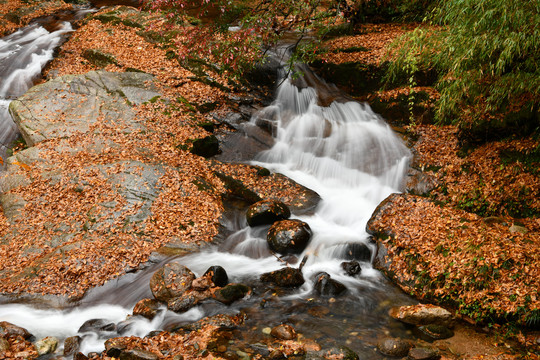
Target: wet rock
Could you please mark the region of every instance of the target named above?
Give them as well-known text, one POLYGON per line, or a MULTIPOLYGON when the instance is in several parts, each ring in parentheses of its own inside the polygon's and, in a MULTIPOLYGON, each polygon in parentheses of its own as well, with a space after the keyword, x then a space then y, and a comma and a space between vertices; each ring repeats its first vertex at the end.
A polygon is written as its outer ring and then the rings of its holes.
POLYGON ((183 313, 196 306, 198 302, 197 298, 191 294, 184 294, 183 296, 169 300, 167 304, 167 308, 172 311, 179 313, 183 313))
POLYGON ((243 318, 239 316, 233 316, 221 314, 203 318, 194 323, 188 324, 181 328, 188 331, 197 331, 208 325, 215 326, 222 330, 232 330, 236 328, 243 320, 243 318))
POLYGON ((419 331, 426 336, 431 340, 440 340, 449 338, 454 336, 454 332, 452 330, 445 326, 433 324, 418 327, 419 331))
POLYGON ((0 322, 0 337, 19 336, 23 337, 25 339, 32 337, 32 333, 31 335, 27 330, 23 328, 5 321, 1 321, 3 322, 0 322))
POLYGON ((88 49, 83 51, 82 56, 84 58, 94 65, 101 68, 105 67, 110 64, 114 64, 117 65, 118 63, 117 59, 112 54, 104 52, 100 50, 96 49, 88 49))
POLYGON ((71 336, 73 337, 69 337, 64 340, 64 346, 63 355, 66 356, 70 356, 75 354, 79 352, 82 339, 80 336, 71 336))
POLYGON ((248 188, 245 184, 229 175, 219 172, 215 172, 215 175, 223 181, 224 185, 228 192, 228 196, 235 198, 241 199, 249 204, 255 203, 262 200, 258 194, 253 190, 248 188))
POLYGON ((286 204, 282 202, 274 200, 264 200, 251 205, 248 209, 246 213, 246 219, 249 226, 270 225, 277 221, 287 219, 289 218, 291 214, 289 209, 286 204))
POLYGON ((131 317, 128 317, 128 318, 124 320, 119 322, 116 324, 117 328, 117 333, 121 335, 127 334, 131 332, 134 326, 136 321, 131 317))
POLYGON ((166 302, 170 299, 182 296, 186 291, 190 289, 195 276, 188 268, 178 263, 168 263, 162 268, 155 272, 150 281, 150 287, 154 297, 158 300, 166 302))
POLYGON ((210 276, 211 280, 215 286, 222 287, 226 286, 229 283, 228 276, 224 268, 220 266, 211 266, 204 274, 203 276, 210 276))
POLYGON ((341 283, 331 278, 329 274, 325 272, 322 272, 315 276, 315 281, 314 288, 317 293, 322 296, 336 296, 341 294, 346 291, 346 287, 341 283))
POLYGON ((122 351, 119 357, 120 360, 156 360, 160 357, 154 353, 149 351, 138 349, 133 349, 129 350, 126 350, 122 351))
POLYGON ((349 348, 345 346, 342 346, 338 347, 334 347, 327 350, 322 350, 323 355, 325 359, 329 359, 336 358, 344 360, 359 360, 359 356, 353 351, 349 348))
POLYGON ((9 350, 10 346, 9 342, 5 339, 0 337, 0 354, 8 350, 9 350))
POLYGON ((407 355, 412 345, 407 341, 401 339, 395 338, 386 338, 378 342, 377 347, 380 352, 385 355, 393 357, 403 357, 407 355))
POLYGON ((55 337, 47 337, 40 340, 36 341, 34 345, 35 345, 38 355, 42 355, 54 353, 58 346, 59 340, 55 337))
POLYGON ((218 154, 220 150, 219 149, 219 142, 215 135, 211 135, 206 137, 199 139, 194 140, 192 144, 193 146, 190 153, 208 158, 209 158, 218 154))
POLYGON ((241 299, 251 292, 251 288, 243 284, 229 284, 224 287, 214 292, 214 298, 219 301, 223 303, 228 305, 232 303, 237 300, 241 299))
POLYGON ((287 267, 282 269, 262 274, 260 278, 261 282, 269 282, 273 283, 278 286, 283 287, 296 287, 301 286, 305 282, 304 278, 300 269, 287 267))
POLYGON ((88 332, 102 333, 103 332, 115 332, 117 328, 116 329, 116 324, 112 323, 105 319, 91 319, 84 322, 78 330, 79 333, 88 332))
POLYGON ((355 276, 360 274, 361 273, 361 269, 360 265, 357 261, 353 260, 353 261, 346 262, 342 262, 341 265, 342 269, 350 276, 355 276))
POLYGON ((346 245, 343 256, 347 260, 367 261, 367 262, 371 261, 371 250, 366 244, 362 243, 352 243, 346 245))
POLYGON ((74 355, 73 360, 88 360, 88 357, 82 353, 80 352, 78 352, 78 353, 74 355))
POLYGON ((281 254, 300 253, 306 248, 311 238, 312 232, 308 224, 299 220, 282 220, 274 223, 270 228, 267 235, 267 241, 271 249, 281 254))
POLYGON ((418 348, 416 347, 411 349, 408 353, 408 357, 407 358, 411 360, 436 360, 440 359, 440 355, 434 350, 429 348, 418 348))
POLYGON ((210 288, 214 285, 210 278, 207 276, 201 276, 203 277, 196 278, 192 283, 192 289, 195 291, 199 292, 203 292, 210 288))
POLYGON ((272 328, 272 329, 270 334, 274 337, 278 339, 285 340, 292 340, 296 338, 297 336, 295 329, 290 325, 286 324, 282 324, 272 328))
POLYGON ((409 324, 418 325, 438 324, 439 325, 451 325, 453 320, 452 314, 446 310, 440 307, 428 304, 422 304, 418 305, 395 307, 390 309, 389 314, 393 318, 409 324))
POLYGON ((141 299, 135 306, 133 310, 133 315, 138 316, 136 315, 142 316, 151 320, 157 315, 160 310, 161 306, 160 302, 154 299, 141 299))
POLYGON ((122 352, 122 351, 126 349, 127 347, 123 339, 119 338, 113 338, 105 341, 104 345, 105 347, 105 352, 109 357, 113 357, 118 358, 122 352))
POLYGON ((279 360, 286 359, 286 358, 285 354, 281 351, 277 349, 271 351, 268 357, 271 360, 279 360))

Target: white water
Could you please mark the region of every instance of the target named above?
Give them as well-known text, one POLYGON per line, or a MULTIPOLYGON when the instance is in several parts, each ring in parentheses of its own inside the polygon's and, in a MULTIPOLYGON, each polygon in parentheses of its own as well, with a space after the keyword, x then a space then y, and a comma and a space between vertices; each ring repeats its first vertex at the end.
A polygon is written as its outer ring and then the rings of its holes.
MULTIPOLYGON (((275 102, 254 117, 250 127, 262 119, 275 121, 275 146, 257 156, 255 163, 284 174, 319 193, 322 199, 314 215, 292 215, 310 224, 314 234, 310 244, 301 256, 310 255, 303 271, 307 283, 288 298, 312 297, 312 275, 325 270, 335 279, 345 284, 352 295, 361 303, 366 289, 380 289, 382 276, 367 262, 362 264, 362 272, 360 277, 346 276, 340 266, 344 258, 345 244, 363 243, 373 249, 364 227, 376 206, 389 194, 400 190, 411 154, 385 123, 365 105, 354 102, 334 102, 328 107, 317 106, 317 90, 308 87, 300 90, 287 79, 280 86, 275 102)), ((253 283, 263 273, 281 268, 284 264, 268 251, 265 239, 267 229, 245 227, 229 237, 221 248, 187 256, 176 260, 187 266, 199 276, 211 265, 220 265, 225 268, 231 281, 253 283)), ((88 319, 103 318, 115 323, 124 320, 131 312, 137 298, 126 306, 97 304, 94 298, 91 307, 68 310, 38 310, 26 305, 0 305, 0 320, 8 321, 26 328, 37 336, 56 336, 62 339, 76 334, 78 328, 88 319)), ((165 311, 152 321, 134 318, 134 326, 121 335, 143 336, 151 330, 162 328, 174 318, 179 321, 194 321, 206 315, 200 307, 181 315, 165 311)), ((81 351, 85 352, 102 351, 104 338, 86 334, 81 351)), ((148 286, 148 274, 143 282, 136 282, 120 291, 140 291, 148 286)), ((19 91, 18 85, 1 85, 12 93, 19 91)), ((53 37, 35 28, 35 35, 53 37)), ((41 55, 45 60, 47 50, 41 55)), ((114 294, 116 289, 109 289, 114 294)))
POLYGON ((18 137, 18 130, 8 111, 9 103, 26 92, 40 75, 43 68, 53 57, 55 48, 60 44, 63 36, 73 30, 69 22, 64 22, 57 31, 50 32, 37 24, 21 29, 10 35, 0 39, 0 155, 4 160, 8 146, 18 137))

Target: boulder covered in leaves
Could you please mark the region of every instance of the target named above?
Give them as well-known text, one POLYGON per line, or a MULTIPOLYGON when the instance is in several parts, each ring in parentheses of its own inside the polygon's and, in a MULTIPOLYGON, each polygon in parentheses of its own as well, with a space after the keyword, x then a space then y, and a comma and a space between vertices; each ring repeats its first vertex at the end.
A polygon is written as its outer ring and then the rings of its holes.
POLYGON ((270 228, 267 234, 267 242, 272 250, 281 254, 301 253, 306 247, 311 239, 312 233, 311 229, 307 223, 296 219, 294 220, 282 220, 274 223, 270 228))
POLYGON ((282 202, 270 199, 261 201, 254 204, 249 207, 246 213, 246 219, 249 226, 268 225, 272 224, 277 221, 287 219, 289 218, 291 214, 289 209, 286 204, 282 202))
POLYGON ((173 298, 181 297, 186 291, 190 289, 195 276, 193 272, 185 266, 178 263, 169 263, 154 273, 150 281, 150 287, 154 297, 158 300, 166 302, 173 298))
POLYGON ((391 308, 389 312, 389 315, 394 318, 408 324, 419 325, 426 325, 430 324, 445 325, 452 324, 453 316, 449 311, 441 307, 429 304, 418 304, 420 305, 403 306, 391 308))
POLYGON ((282 269, 262 274, 260 278, 261 282, 269 282, 281 287, 297 287, 302 285, 305 281, 301 270, 295 268, 287 267, 282 269))

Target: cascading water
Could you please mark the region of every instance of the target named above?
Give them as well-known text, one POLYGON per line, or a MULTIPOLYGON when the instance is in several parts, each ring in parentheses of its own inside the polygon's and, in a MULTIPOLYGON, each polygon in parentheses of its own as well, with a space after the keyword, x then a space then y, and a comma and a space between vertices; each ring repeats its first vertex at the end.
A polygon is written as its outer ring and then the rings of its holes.
POLYGON ((0 156, 4 159, 10 144, 18 137, 18 130, 8 111, 9 103, 26 92, 40 75, 44 66, 53 59, 54 50, 61 42, 64 36, 73 30, 69 22, 64 22, 55 30, 50 32, 37 23, 19 30, 10 35, 0 39, 0 156))
MULTIPOLYGON (((306 336, 322 343, 343 342, 357 351, 372 351, 372 340, 381 329, 388 332, 387 310, 393 301, 402 304, 411 300, 390 285, 371 265, 370 259, 363 259, 361 276, 346 276, 340 265, 353 243, 374 249, 364 228, 375 207, 390 193, 399 191, 406 171, 410 153, 388 126, 368 106, 352 101, 322 101, 321 94, 330 88, 317 78, 318 86, 294 85, 299 81, 285 78, 281 83, 274 103, 256 114, 246 127, 255 127, 260 123, 270 124, 274 131, 275 141, 272 148, 259 154, 253 162, 276 172, 282 173, 319 194, 322 200, 315 212, 309 215, 292 214, 310 225, 314 234, 310 244, 301 256, 309 255, 303 271, 306 282, 300 289, 284 291, 277 300, 266 291, 270 289, 258 281, 261 274, 281 268, 284 264, 269 252, 266 243, 266 227, 248 228, 244 219, 236 222, 236 230, 220 247, 176 259, 200 276, 212 265, 220 265, 226 269, 231 281, 247 283, 254 288, 254 296, 230 307, 213 303, 200 306, 180 315, 165 310, 154 320, 131 318, 120 334, 142 336, 154 329, 169 329, 180 323, 191 321, 220 312, 236 313, 239 307, 250 309, 248 321, 252 327, 276 325, 281 322, 291 322, 306 336), (348 287, 347 294, 334 301, 313 295, 312 277, 323 270, 348 287), (307 315, 315 307, 328 307, 330 312, 324 319, 307 315)), ((122 280, 91 292, 82 302, 79 308, 64 310, 38 310, 26 305, 10 304, 0 306, 0 319, 25 327, 37 336, 56 336, 62 339, 76 334, 78 328, 88 319, 103 318, 116 323, 124 319, 138 300, 150 296, 148 281, 153 268, 138 275, 128 275, 122 280), (106 292, 117 297, 105 297, 106 292)), ((37 29, 12 34, 13 38, 0 40, 0 59, 12 56, 25 44, 35 41, 44 59, 52 54, 52 47, 40 42, 44 37, 53 38, 71 30, 67 26, 50 34, 37 29)), ((7 84, 6 79, 20 76, 5 75, 17 71, 26 76, 16 84, 29 84, 33 76, 26 67, 20 70, 0 70, 2 94, 19 95, 25 90, 21 85, 7 84)), ((81 351, 103 351, 103 340, 115 334, 86 334, 81 351)), ((315 78, 304 69, 306 79, 315 78)), ((13 125, 2 125, 7 129, 13 125)))

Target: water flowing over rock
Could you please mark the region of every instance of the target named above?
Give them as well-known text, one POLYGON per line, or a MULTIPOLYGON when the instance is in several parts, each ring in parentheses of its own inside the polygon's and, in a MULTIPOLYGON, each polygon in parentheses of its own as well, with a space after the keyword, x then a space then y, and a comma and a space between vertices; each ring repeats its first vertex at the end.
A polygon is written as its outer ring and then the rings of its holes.
POLYGON ((335 296, 339 295, 343 293, 347 290, 346 286, 339 282, 331 278, 330 274, 323 272, 316 275, 315 280, 314 288, 316 292, 320 295, 325 296, 335 296))
POLYGON ((53 58, 54 49, 61 43, 65 35, 74 30, 69 23, 63 23, 58 30, 50 32, 38 24, 34 24, 18 31, 0 40, 0 57, 1 61, 0 72, 0 155, 4 160, 10 143, 17 138, 19 130, 9 114, 8 109, 10 102, 23 94, 32 86, 34 81, 40 76, 42 68, 53 58))
POLYGON ((273 200, 264 200, 251 205, 248 209, 246 213, 246 219, 249 226, 270 225, 277 221, 287 219, 290 217, 290 211, 287 206, 287 205, 281 202, 273 200))
POLYGON ((178 263, 169 263, 164 266, 153 275, 150 281, 150 287, 155 298, 158 300, 166 302, 171 299, 182 296, 185 292, 191 288, 192 281, 195 280, 195 275, 186 267, 178 263))
POLYGON ((346 272, 347 275, 351 276, 355 276, 360 274, 361 273, 361 269, 360 265, 357 261, 353 260, 353 261, 346 262, 342 262, 341 265, 342 269, 346 272))
POLYGON ((311 239, 312 231, 308 224, 299 220, 282 220, 274 223, 270 228, 267 235, 267 240, 271 249, 281 254, 300 253, 305 249, 311 239))

